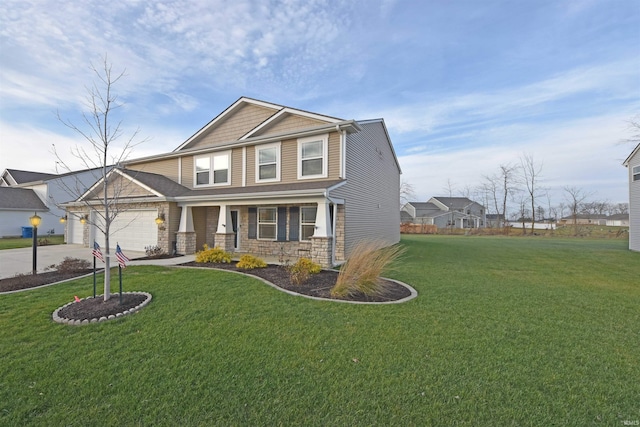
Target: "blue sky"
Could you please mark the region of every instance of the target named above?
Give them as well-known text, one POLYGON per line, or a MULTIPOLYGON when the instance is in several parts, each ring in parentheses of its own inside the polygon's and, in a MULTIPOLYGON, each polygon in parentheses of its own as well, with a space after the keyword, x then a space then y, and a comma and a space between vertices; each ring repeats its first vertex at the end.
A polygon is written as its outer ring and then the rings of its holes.
POLYGON ((347 1, 293 0, 271 1, 262 0, 149 2, 145 1, 75 2, 6 0, 0 4, 0 167, 53 172, 56 165, 49 151, 53 143, 66 161, 75 163, 68 150, 84 141, 57 120, 55 112, 79 125, 86 87, 94 81, 89 63, 99 64, 105 53, 116 71, 126 69, 127 75, 115 88, 124 106, 118 110, 127 135, 137 127, 148 141, 136 147, 131 158, 171 151, 242 95, 346 119, 384 118, 403 170, 403 179, 414 186, 417 201, 444 194, 449 181, 460 193, 481 183, 483 176, 496 173, 500 164, 515 163, 527 152, 542 166, 542 182, 556 203, 562 201, 564 186, 582 187, 598 200, 627 202, 626 170, 621 164, 634 147, 622 141, 632 135, 627 122, 640 114, 640 0, 524 1, 351 0, 347 1))

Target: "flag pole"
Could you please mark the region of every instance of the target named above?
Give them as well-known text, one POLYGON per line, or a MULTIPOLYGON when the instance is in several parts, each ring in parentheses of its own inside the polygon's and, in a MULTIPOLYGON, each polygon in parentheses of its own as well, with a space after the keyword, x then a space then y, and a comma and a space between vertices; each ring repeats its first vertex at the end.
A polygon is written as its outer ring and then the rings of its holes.
POLYGON ((96 298, 96 258, 97 257, 93 256, 93 298, 96 298))
POLYGON ((122 268, 120 264, 119 263, 118 269, 119 267, 119 283, 120 299, 119 301, 121 306, 122 304, 122 268))

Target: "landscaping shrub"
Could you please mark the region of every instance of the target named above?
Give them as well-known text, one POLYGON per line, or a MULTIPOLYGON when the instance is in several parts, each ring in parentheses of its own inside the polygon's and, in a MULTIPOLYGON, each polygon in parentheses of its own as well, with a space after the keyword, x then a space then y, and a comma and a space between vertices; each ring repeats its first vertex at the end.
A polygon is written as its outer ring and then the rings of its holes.
POLYGON ((360 292, 370 296, 382 294, 385 288, 384 283, 380 278, 381 274, 385 271, 389 271, 393 262, 397 260, 404 252, 404 248, 398 245, 384 247, 384 243, 379 241, 363 241, 354 248, 348 261, 342 268, 337 279, 336 284, 331 290, 331 294, 336 297, 342 297, 360 292))
POLYGON ((195 261, 198 263, 231 263, 231 254, 218 247, 214 248, 209 248, 207 244, 203 246, 203 250, 196 253, 195 261))
POLYGON ((152 246, 146 246, 145 248, 145 252, 147 256, 147 257, 152 258, 160 257, 164 254, 164 250, 160 247, 156 245, 155 246, 151 245, 152 246))
POLYGON ((296 263, 288 267, 287 268, 290 276, 291 282, 297 285, 300 285, 307 281, 310 275, 319 273, 321 270, 321 266, 315 263, 311 260, 307 258, 300 258, 296 263))
POLYGON ((69 257, 65 257, 58 265, 53 267, 59 272, 62 273, 71 273, 86 270, 91 268, 91 263, 87 260, 69 257))
POLYGON ((252 255, 246 254, 242 255, 239 261, 236 265, 237 268, 244 269, 264 268, 268 266, 265 261, 259 258, 252 255))

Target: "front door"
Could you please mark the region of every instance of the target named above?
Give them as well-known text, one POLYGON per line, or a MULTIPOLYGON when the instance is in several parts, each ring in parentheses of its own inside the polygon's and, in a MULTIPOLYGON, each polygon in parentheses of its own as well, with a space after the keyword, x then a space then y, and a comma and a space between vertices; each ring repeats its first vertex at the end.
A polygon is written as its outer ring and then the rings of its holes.
POLYGON ((232 210, 230 211, 232 223, 232 228, 234 235, 234 249, 237 250, 239 249, 238 228, 238 211, 236 210, 232 210))

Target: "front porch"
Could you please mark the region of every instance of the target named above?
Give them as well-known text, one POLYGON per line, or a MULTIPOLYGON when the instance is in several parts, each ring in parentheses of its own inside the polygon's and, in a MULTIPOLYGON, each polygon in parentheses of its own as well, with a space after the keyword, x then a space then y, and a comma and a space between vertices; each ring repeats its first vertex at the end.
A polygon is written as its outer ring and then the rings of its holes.
POLYGON ((176 236, 176 251, 180 254, 192 254, 202 249, 205 244, 236 254, 249 253, 265 259, 273 259, 281 263, 294 262, 301 258, 309 258, 324 267, 329 267, 344 261, 344 205, 325 199, 318 199, 314 202, 306 199, 303 203, 273 203, 257 205, 227 204, 184 204, 181 208, 180 224, 176 236))

